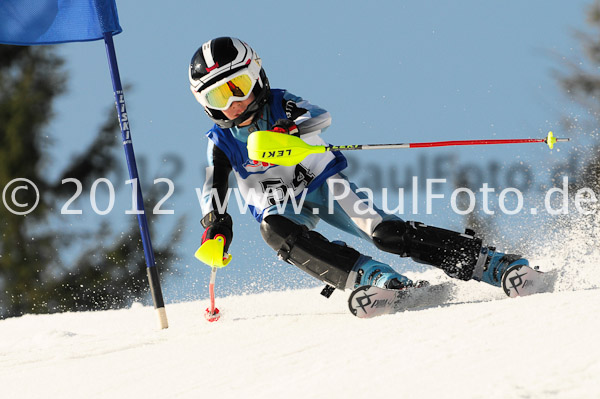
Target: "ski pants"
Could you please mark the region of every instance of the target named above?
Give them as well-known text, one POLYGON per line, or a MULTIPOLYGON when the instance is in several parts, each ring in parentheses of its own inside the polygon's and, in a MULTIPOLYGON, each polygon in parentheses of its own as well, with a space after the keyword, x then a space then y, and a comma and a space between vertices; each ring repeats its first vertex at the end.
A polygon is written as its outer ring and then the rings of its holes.
MULTIPOLYGON (((276 214, 283 216, 298 224, 306 226, 309 230, 313 230, 321 220, 343 231, 372 242, 372 234, 375 228, 384 220, 401 220, 399 217, 385 213, 374 205, 365 193, 360 191, 355 184, 350 182, 345 175, 339 173, 327 179, 318 189, 306 195, 301 208, 294 209, 293 203, 289 202, 280 210, 275 204, 264 211, 263 217, 276 214)), ((299 198, 296 203, 300 205, 299 198)))
POLYGON ((378 249, 405 257, 411 257, 414 261, 437 267, 445 271, 450 276, 464 280, 470 280, 474 275, 476 265, 483 265, 481 260, 482 241, 470 231, 459 233, 415 222, 406 222, 394 215, 386 214, 375 206, 370 198, 352 183, 343 174, 339 173, 327 179, 321 186, 305 196, 304 201, 289 202, 283 206, 274 205, 264 210, 261 232, 266 242, 277 251, 280 257, 334 286, 341 287, 359 259, 360 253, 350 247, 335 245, 313 230, 321 219, 332 226, 373 243, 378 249))

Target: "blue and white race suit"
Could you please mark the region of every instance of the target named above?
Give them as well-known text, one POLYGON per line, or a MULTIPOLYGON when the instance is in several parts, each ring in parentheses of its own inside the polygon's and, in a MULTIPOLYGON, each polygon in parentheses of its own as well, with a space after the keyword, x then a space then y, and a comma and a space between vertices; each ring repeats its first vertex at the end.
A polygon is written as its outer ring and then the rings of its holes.
POLYGON ((278 119, 286 118, 295 122, 299 130, 299 136, 307 143, 313 145, 327 145, 319 135, 331 124, 330 114, 325 110, 284 90, 272 88, 270 97, 261 114, 249 126, 224 129, 216 125, 206 134, 209 139, 208 154, 209 165, 206 170, 206 179, 203 190, 202 209, 204 215, 214 210, 224 214, 227 199, 231 196, 228 185, 229 173, 233 171, 240 192, 256 220, 260 222, 266 215, 279 214, 313 229, 320 219, 344 231, 369 240, 374 229, 383 219, 397 218, 374 207, 341 172, 347 165, 346 159, 340 152, 330 152, 309 155, 299 164, 292 166, 281 166, 249 159, 246 144, 249 133, 259 130, 270 130, 278 119))

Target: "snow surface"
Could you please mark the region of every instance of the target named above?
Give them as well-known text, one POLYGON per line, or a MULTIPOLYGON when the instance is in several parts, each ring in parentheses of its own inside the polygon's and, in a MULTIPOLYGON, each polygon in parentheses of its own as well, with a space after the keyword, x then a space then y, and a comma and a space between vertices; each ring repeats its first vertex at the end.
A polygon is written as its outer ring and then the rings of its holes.
MULTIPOLYGON (((600 316, 600 293, 596 268, 586 268, 588 275, 582 276, 579 268, 576 280, 569 269, 562 270, 557 292, 513 299, 506 298, 499 289, 475 282, 457 282, 455 299, 449 305, 364 320, 353 317, 346 308, 347 293, 336 291, 329 300, 320 296, 318 288, 303 289, 219 298, 217 278, 217 305, 224 316, 217 323, 208 323, 203 315, 208 304, 206 300, 167 305, 170 328, 158 330, 154 308, 138 305, 123 310, 24 316, 0 321, 0 385, 2 398, 390 398, 600 398, 600 316)), ((440 271, 433 270, 409 276, 439 281, 445 280, 440 271)))

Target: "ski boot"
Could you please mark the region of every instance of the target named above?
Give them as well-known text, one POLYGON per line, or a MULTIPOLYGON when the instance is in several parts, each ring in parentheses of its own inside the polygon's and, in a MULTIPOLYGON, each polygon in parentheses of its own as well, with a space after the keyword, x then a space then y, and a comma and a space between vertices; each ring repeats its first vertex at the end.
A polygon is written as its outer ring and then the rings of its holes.
POLYGON ((533 268, 529 266, 529 261, 519 255, 511 254, 507 254, 496 251, 494 247, 491 247, 482 249, 482 255, 486 255, 481 280, 491 285, 502 288, 508 297, 524 296, 542 292, 551 291, 554 285, 555 275, 552 273, 545 273, 539 272, 537 267, 533 268))
POLYGON ((350 277, 355 277, 354 288, 348 300, 348 305, 352 314, 360 318, 369 318, 385 314, 390 314, 407 310, 437 306, 446 302, 452 296, 452 285, 446 283, 431 285, 426 281, 418 281, 414 282, 406 277, 396 272, 389 266, 366 256, 361 255, 354 267, 350 277))
POLYGON ((486 256, 483 268, 483 273, 480 280, 484 282, 497 287, 501 287, 502 280, 504 273, 508 271, 509 268, 515 267, 520 265, 529 266, 529 261, 518 255, 499 252, 493 247, 482 248, 482 254, 486 256))
POLYGON ((430 284, 424 281, 419 281, 415 283, 408 278, 394 271, 390 266, 363 255, 361 255, 353 269, 356 274, 354 288, 362 286, 374 286, 382 288, 397 290, 402 290, 411 287, 423 287, 430 284))

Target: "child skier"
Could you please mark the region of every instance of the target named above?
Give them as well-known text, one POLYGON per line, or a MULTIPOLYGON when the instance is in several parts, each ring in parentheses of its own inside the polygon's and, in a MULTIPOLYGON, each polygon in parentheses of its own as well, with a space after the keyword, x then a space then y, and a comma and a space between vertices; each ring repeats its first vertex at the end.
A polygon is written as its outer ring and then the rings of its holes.
POLYGON ((294 265, 327 284, 329 288, 347 289, 367 285, 373 285, 390 289, 402 289, 416 285, 411 280, 395 271, 388 265, 377 261, 340 242, 331 242, 314 230, 319 218, 339 229, 372 242, 381 250, 411 258, 417 262, 435 266, 456 279, 482 281, 500 288, 503 274, 512 267, 528 265, 528 261, 520 256, 498 252, 494 247, 486 247, 469 229, 463 234, 415 222, 408 222, 375 208, 370 212, 356 212, 354 205, 366 198, 341 172, 348 165, 345 158, 339 151, 310 155, 296 166, 279 166, 249 159, 246 144, 250 132, 267 130, 298 136, 311 145, 326 144, 319 136, 332 122, 328 112, 282 89, 271 89, 260 58, 250 46, 237 38, 221 37, 206 42, 193 55, 189 70, 191 90, 215 125, 207 132, 209 165, 203 192, 203 218, 201 222, 205 229, 202 242, 220 235, 225 239, 224 251, 227 252, 233 237, 232 218, 219 205, 225 203, 229 174, 233 171, 240 191, 260 225, 261 234, 268 245, 275 250, 281 259, 294 265), (302 208, 297 213, 290 203, 278 210, 277 202, 284 192, 299 198, 307 190, 302 208), (270 196, 267 204, 253 196, 257 191, 270 196), (328 208, 330 195, 335 199, 333 213, 328 208))

